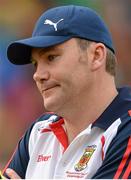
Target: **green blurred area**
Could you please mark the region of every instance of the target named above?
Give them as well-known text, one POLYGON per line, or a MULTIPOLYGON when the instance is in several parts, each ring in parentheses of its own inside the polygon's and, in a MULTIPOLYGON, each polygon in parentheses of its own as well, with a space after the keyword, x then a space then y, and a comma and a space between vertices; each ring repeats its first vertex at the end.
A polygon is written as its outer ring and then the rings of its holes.
POLYGON ((89 0, 91 1, 87 0, 56 0, 56 3, 60 5, 66 5, 70 4, 81 5, 88 6, 92 7, 92 8, 96 6, 97 3, 98 5, 98 0, 89 0))
POLYGON ((86 6, 92 8, 97 11, 100 12, 101 12, 102 8, 102 3, 98 0, 56 0, 56 4, 59 5, 66 5, 71 4, 75 5, 86 6))

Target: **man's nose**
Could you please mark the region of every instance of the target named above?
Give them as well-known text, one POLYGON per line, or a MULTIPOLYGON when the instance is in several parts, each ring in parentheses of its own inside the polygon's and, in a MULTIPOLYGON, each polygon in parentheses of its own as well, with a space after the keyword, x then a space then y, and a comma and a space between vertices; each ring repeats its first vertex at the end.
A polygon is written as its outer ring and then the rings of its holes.
POLYGON ((48 80, 50 75, 49 71, 42 67, 37 67, 37 68, 33 76, 33 78, 35 81, 36 82, 42 83, 43 81, 48 80))

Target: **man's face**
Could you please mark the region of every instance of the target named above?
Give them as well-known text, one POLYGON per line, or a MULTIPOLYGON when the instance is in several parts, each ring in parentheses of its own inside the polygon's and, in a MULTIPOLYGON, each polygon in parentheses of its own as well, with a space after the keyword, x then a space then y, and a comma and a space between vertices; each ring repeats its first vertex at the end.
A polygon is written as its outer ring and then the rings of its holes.
POLYGON ((43 97, 46 110, 56 112, 54 113, 60 114, 60 112, 65 112, 71 110, 71 107, 75 106, 77 102, 78 103, 82 101, 82 96, 85 96, 91 83, 91 77, 88 62, 87 56, 87 52, 82 52, 79 47, 77 41, 76 43, 76 39, 72 38, 72 39, 67 41, 62 44, 53 47, 47 48, 34 48, 32 51, 32 60, 35 66, 36 70, 34 74, 34 79, 39 90, 43 97))

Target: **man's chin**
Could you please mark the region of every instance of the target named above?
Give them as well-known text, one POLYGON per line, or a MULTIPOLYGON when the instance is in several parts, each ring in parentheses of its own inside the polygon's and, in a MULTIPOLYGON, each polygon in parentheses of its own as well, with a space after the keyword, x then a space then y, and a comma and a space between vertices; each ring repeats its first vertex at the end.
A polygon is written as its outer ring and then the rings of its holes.
POLYGON ((62 96, 59 95, 59 96, 54 95, 56 96, 51 96, 47 98, 44 97, 44 106, 46 110, 52 112, 56 113, 56 114, 61 113, 62 110, 63 112, 64 105, 63 107, 64 103, 63 104, 64 100, 65 99, 61 98, 62 96), (63 101, 61 100, 63 99, 63 101))
POLYGON ((58 108, 57 109, 57 104, 52 102, 44 102, 44 106, 46 110, 46 111, 51 112, 52 112, 56 113, 58 108))

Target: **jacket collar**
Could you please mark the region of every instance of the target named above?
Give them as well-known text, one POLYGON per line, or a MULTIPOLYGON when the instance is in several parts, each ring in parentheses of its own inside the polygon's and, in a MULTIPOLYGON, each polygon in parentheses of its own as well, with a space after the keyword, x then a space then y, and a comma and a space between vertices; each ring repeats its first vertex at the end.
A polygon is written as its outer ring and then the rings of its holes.
POLYGON ((92 125, 92 127, 96 126, 105 130, 117 119, 130 110, 131 110, 131 87, 124 87, 116 89, 118 90, 118 94, 112 102, 107 108, 101 115, 92 125))

